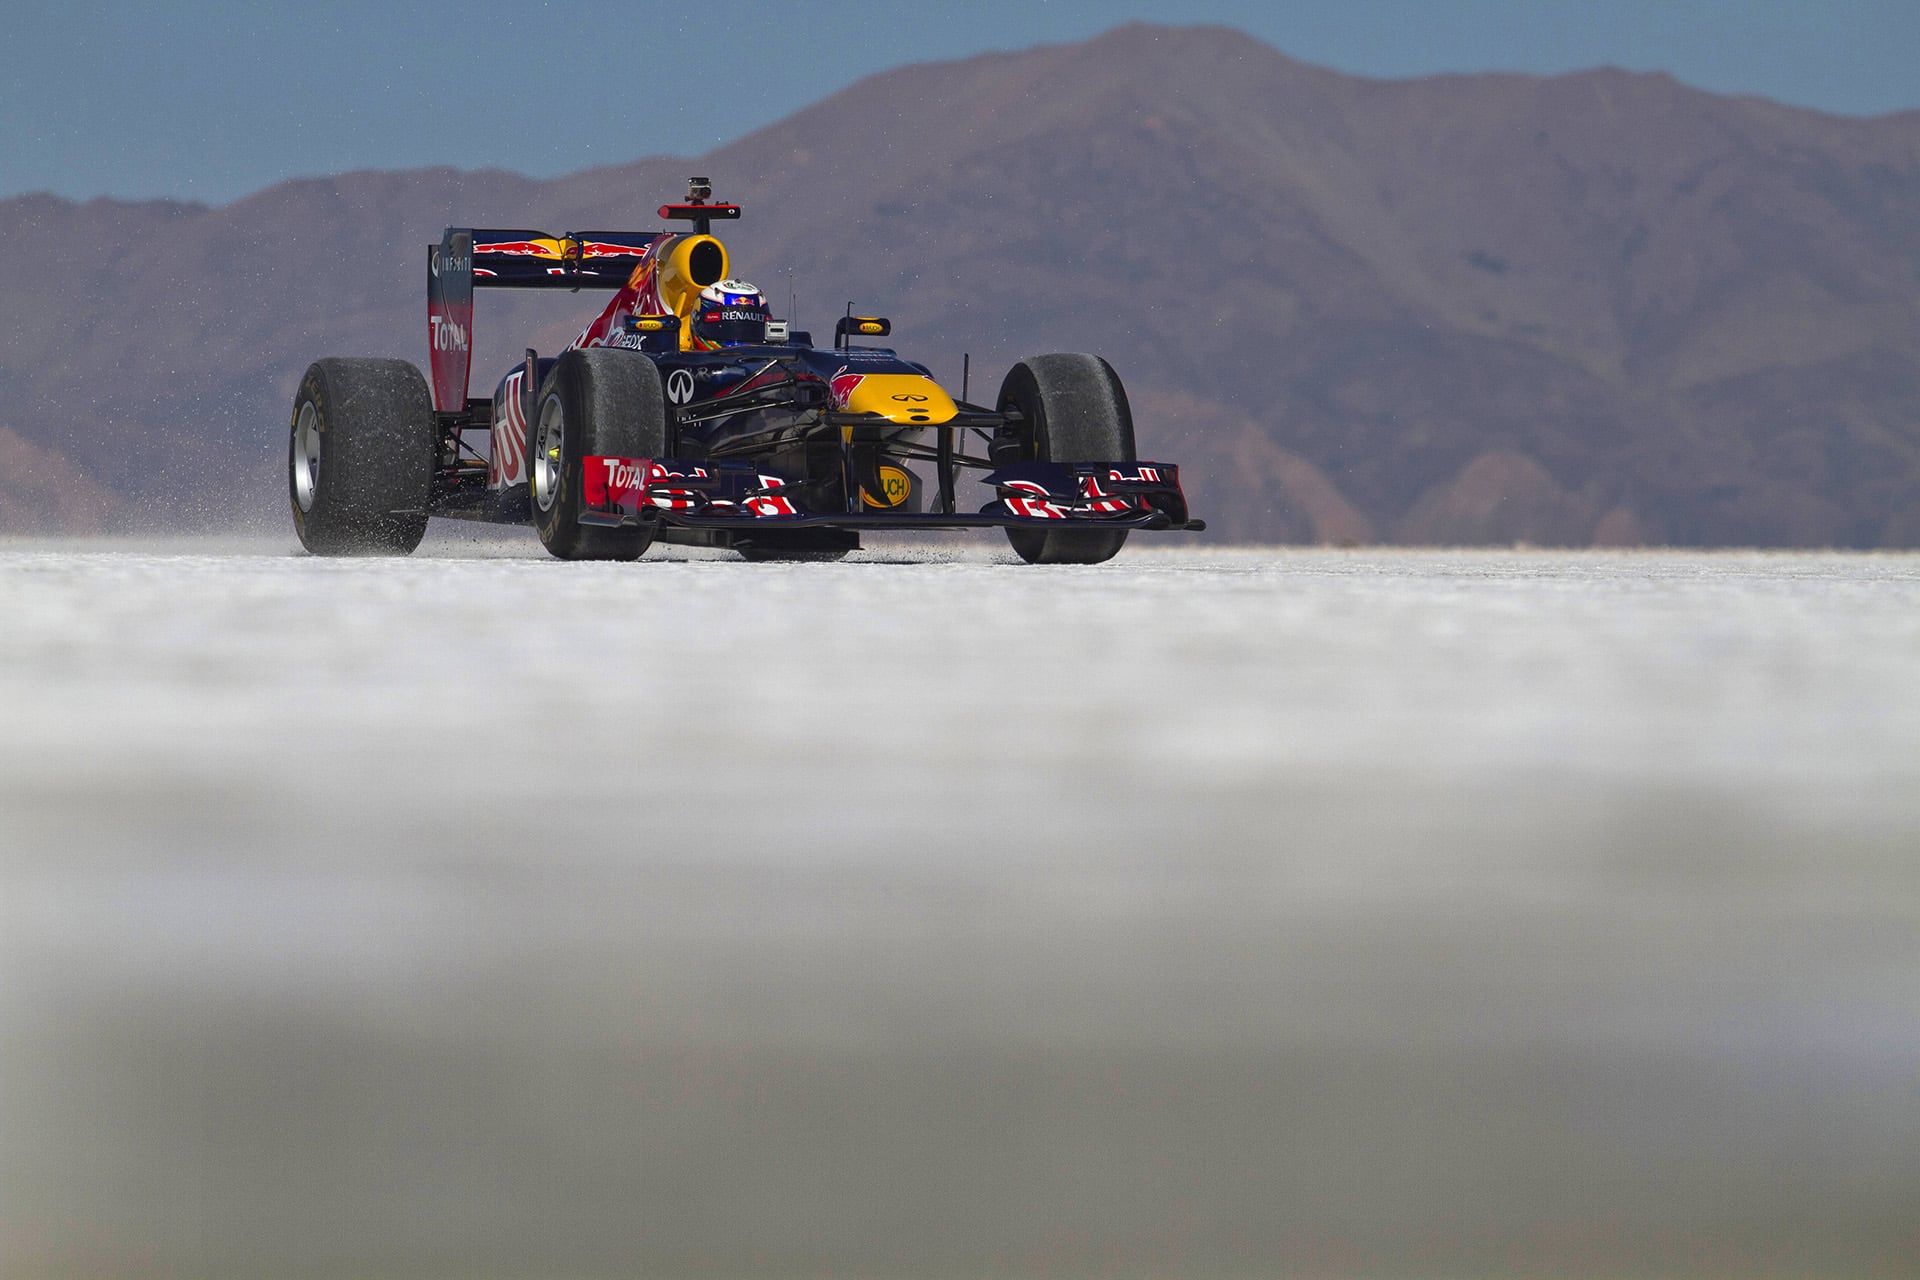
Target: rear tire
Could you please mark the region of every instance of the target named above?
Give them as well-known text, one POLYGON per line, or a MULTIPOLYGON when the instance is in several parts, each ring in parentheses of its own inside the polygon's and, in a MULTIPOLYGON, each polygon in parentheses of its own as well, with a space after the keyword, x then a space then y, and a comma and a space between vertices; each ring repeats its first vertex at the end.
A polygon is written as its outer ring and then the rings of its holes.
POLYGON ((566 351, 556 360, 538 398, 528 430, 529 485, 533 522, 545 548, 561 559, 635 560, 652 542, 656 525, 616 528, 581 525, 583 460, 594 455, 654 459, 666 454, 667 404, 657 366, 643 354, 621 350, 579 349, 566 351))
MULTIPOLYGON (((1023 439, 1017 442, 1017 460, 1065 462, 1132 462, 1136 457, 1132 418, 1124 388, 1110 365, 1099 357, 1081 354, 1052 354, 1028 358, 1014 365, 1003 382, 997 402, 1000 411, 1016 410, 1024 419, 1023 439)), ((1013 549, 1029 564, 1096 564, 1112 558, 1123 547, 1129 530, 1008 528, 1006 532, 1013 549)))
POLYGON ((302 378, 294 405, 289 446, 289 493, 295 529, 305 550, 317 555, 403 555, 412 552, 424 537, 435 462, 436 429, 431 396, 420 370, 404 360, 332 357, 313 363, 302 378))

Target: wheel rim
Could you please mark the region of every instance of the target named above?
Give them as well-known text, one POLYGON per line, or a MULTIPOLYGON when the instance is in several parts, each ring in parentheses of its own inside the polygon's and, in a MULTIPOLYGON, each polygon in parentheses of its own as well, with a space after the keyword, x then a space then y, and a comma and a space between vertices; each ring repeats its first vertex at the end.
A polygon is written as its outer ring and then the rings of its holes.
POLYGON ((314 504, 320 468, 322 441, 318 415, 313 402, 309 400, 301 404, 294 426, 290 465, 293 490, 296 503, 302 512, 311 512, 314 504))
POLYGON ((560 495, 565 415, 558 395, 550 397, 542 404, 535 436, 531 474, 535 503, 541 511, 550 511, 560 495))

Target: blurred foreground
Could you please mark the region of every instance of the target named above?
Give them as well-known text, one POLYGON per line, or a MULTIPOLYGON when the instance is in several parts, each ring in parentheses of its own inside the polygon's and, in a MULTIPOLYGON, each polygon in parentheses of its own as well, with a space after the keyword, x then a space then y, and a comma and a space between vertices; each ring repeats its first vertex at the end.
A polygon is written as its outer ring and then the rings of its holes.
POLYGON ((1025 569, 978 542, 785 568, 710 558, 614 567, 552 563, 527 539, 481 540, 454 530, 405 562, 316 562, 280 543, 135 551, 0 545, 0 1275, 41 1276, 1776 1274, 1916 1275, 1920 1259, 1920 556, 1171 551, 1144 546, 1096 569, 1025 569))

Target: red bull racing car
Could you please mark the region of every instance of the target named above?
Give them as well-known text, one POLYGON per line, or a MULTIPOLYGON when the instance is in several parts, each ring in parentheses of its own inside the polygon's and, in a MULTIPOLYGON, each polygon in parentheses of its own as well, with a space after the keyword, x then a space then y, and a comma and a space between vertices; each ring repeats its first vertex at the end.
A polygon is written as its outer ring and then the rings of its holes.
POLYGON ((954 397, 921 366, 874 342, 891 334, 885 317, 841 316, 829 348, 773 316, 759 290, 732 277, 728 252, 711 223, 739 218, 738 205, 710 202, 711 186, 695 178, 686 203, 662 206, 663 219, 691 223, 691 231, 570 233, 450 227, 428 253, 428 306, 431 384, 406 360, 323 358, 305 372, 292 411, 289 472, 293 521, 303 546, 315 554, 405 554, 417 547, 432 516, 534 524, 546 549, 562 559, 636 559, 655 541, 734 549, 751 559, 832 558, 858 548, 864 530, 1000 527, 1026 562, 1094 564, 1114 556, 1133 529, 1194 530, 1174 465, 1138 460, 1127 394, 1109 364, 1093 355, 1045 354, 1014 364, 991 407, 954 397), (613 298, 565 350, 546 358, 529 349, 488 398, 468 398, 474 289, 611 289, 613 298), (960 472, 978 473, 994 495, 978 512, 958 509, 960 472))

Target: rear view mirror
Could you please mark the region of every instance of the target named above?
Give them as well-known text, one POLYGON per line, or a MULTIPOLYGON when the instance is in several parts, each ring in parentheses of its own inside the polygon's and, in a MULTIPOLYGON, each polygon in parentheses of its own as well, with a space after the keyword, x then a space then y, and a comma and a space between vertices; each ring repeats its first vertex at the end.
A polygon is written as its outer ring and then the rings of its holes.
POLYGON ((842 345, 850 337, 885 337, 891 334, 891 324, 889 319, 878 317, 844 316, 836 322, 836 345, 842 345))

